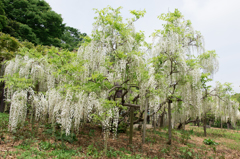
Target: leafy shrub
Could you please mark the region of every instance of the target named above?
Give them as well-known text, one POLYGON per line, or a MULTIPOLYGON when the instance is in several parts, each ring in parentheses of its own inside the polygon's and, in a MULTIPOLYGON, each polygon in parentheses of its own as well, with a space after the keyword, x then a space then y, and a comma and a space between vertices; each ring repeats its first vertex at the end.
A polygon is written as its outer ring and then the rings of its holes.
POLYGON ((217 143, 211 139, 204 139, 203 143, 207 145, 218 145, 218 143, 217 143))
POLYGON ((123 122, 121 122, 118 127, 117 130, 118 133, 126 133, 127 128, 127 124, 123 122))

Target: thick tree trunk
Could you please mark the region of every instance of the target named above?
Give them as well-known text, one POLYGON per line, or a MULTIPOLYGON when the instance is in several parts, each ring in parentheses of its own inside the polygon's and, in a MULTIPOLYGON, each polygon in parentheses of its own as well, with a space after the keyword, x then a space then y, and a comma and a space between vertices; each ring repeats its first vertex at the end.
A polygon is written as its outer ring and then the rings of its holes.
MULTIPOLYGON (((222 121, 222 117, 220 117, 221 123, 221 130, 223 128, 222 121)), ((219 100, 219 105, 220 111, 221 113, 221 108, 220 103, 221 105, 220 101, 220 97, 219 100)))
POLYGON ((1 95, 0 108, 0 112, 3 113, 5 109, 5 105, 4 100, 5 99, 4 92, 5 82, 1 82, 1 95))
POLYGON ((134 108, 129 108, 131 109, 130 112, 130 131, 129 140, 129 144, 132 144, 133 130, 133 122, 134 112, 134 108))
POLYGON ((161 117, 162 116, 158 116, 158 122, 157 126, 160 127, 161 117))
POLYGON ((155 113, 152 117, 152 125, 154 129, 154 131, 156 131, 156 127, 157 123, 156 125, 157 119, 156 120, 156 115, 155 113))
POLYGON ((203 125, 204 131, 204 136, 206 137, 207 136, 206 129, 206 115, 205 113, 203 125))
MULTIPOLYGON (((1 94, 0 105, 0 112, 3 113, 5 109, 5 104, 4 100, 5 100, 4 92, 5 82, 4 81, 0 83, 1 94)), ((5 64, 3 64, 2 66, 1 64, 0 77, 3 77, 5 68, 5 64)), ((6 60, 4 59, 3 58, 1 62, 4 62, 6 60)))
POLYGON ((143 129, 142 140, 143 145, 145 143, 146 129, 147 116, 148 110, 147 112, 148 108, 148 98, 146 98, 145 108, 144 117, 143 129))
POLYGON ((160 118, 160 127, 163 127, 164 125, 164 114, 165 114, 164 112, 160 118))
POLYGON ((177 128, 178 130, 182 129, 182 123, 179 123, 179 124, 177 128))
POLYGON ((154 131, 156 131, 156 118, 154 121, 154 131))
POLYGON ((172 133, 171 117, 171 102, 173 102, 169 100, 168 105, 168 120, 169 118, 168 123, 168 140, 167 144, 171 145, 172 133))

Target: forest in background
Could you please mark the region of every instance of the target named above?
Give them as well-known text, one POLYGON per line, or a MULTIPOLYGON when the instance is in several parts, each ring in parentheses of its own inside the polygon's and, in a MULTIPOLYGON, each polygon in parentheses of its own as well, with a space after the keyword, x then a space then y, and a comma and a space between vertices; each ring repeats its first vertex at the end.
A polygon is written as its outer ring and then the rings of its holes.
POLYGON ((32 43, 35 45, 43 45, 60 47, 72 51, 78 49, 86 33, 81 33, 78 29, 68 26, 64 24, 61 15, 53 11, 49 4, 45 1, 33 0, 28 1, 26 0, 0 0, 0 31, 11 36, 16 38, 20 41, 27 41, 32 43))

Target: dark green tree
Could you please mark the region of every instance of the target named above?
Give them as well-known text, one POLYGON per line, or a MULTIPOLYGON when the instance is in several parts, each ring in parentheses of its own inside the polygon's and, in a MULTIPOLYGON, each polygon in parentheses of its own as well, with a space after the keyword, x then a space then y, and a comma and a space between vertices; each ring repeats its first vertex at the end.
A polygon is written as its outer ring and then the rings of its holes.
POLYGON ((15 37, 19 39, 20 41, 27 40, 36 44, 47 45, 51 46, 51 45, 59 47, 61 46, 61 38, 63 34, 64 28, 63 20, 60 14, 58 14, 52 10, 49 4, 43 0, 1 0, 3 3, 5 13, 8 20, 8 25, 2 29, 3 32, 15 37))
POLYGON ((7 17, 5 15, 4 7, 2 1, 0 0, 0 32, 7 24, 7 17))
POLYGON ((62 46, 64 49, 68 49, 68 50, 72 51, 80 46, 80 44, 82 41, 84 36, 86 36, 86 33, 80 34, 82 33, 78 31, 78 29, 72 27, 66 26, 63 34, 61 39, 62 41, 62 46))

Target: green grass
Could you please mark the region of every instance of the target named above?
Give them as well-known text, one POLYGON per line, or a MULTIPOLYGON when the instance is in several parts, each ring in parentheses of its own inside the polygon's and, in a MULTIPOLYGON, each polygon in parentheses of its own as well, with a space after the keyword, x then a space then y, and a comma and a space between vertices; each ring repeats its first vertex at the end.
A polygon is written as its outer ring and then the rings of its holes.
MULTIPOLYGON (((173 138, 172 137, 173 142, 183 144, 182 146, 173 145, 172 147, 168 146, 163 147, 162 143, 167 141, 168 137, 167 128, 162 128, 160 132, 159 130, 147 129, 146 144, 148 144, 148 153, 142 154, 143 148, 138 145, 127 145, 127 147, 112 147, 110 144, 106 153, 103 149, 102 140, 94 140, 94 143, 87 141, 83 144, 79 144, 77 136, 73 133, 68 136, 64 134, 62 135, 63 139, 63 143, 60 143, 61 137, 60 130, 58 127, 54 133, 49 124, 42 125, 43 133, 37 133, 35 137, 28 138, 31 136, 31 131, 26 131, 30 123, 26 123, 26 126, 18 131, 18 133, 10 133, 7 135, 13 138, 5 143, 12 141, 16 144, 20 142, 19 146, 14 146, 15 150, 12 152, 5 152, 1 153, 0 158, 5 158, 11 156, 21 159, 28 158, 26 159, 37 158, 81 158, 79 157, 88 158, 109 158, 142 159, 151 156, 155 158, 167 155, 174 158, 207 158, 205 157, 216 158, 217 154, 225 156, 221 153, 216 154, 211 152, 216 152, 217 146, 213 145, 196 144, 189 142, 192 137, 193 140, 195 135, 205 139, 203 129, 202 127, 187 127, 191 130, 178 130, 174 129, 172 130, 173 138), (68 143, 76 147, 67 147, 64 143, 68 143), (156 144, 159 144, 160 148, 156 149, 156 144), (55 138, 55 143, 49 143, 54 140, 55 138), (75 145, 81 146, 79 148, 75 145)), ((222 145, 232 149, 240 151, 240 134, 235 131, 229 131, 225 129, 207 129, 207 138, 213 139, 222 145)), ((98 132, 94 129, 89 129, 89 131, 80 131, 80 134, 90 139, 97 137, 98 132)), ((7 134, 8 115, 1 112, 0 117, 0 122, 6 131, 7 134)), ((122 142, 128 142, 128 138, 124 138, 122 142)))
MULTIPOLYGON (((234 141, 236 142, 221 142, 219 143, 231 149, 240 151, 240 132, 236 131, 238 130, 233 130, 229 131, 226 129, 213 129, 209 128, 211 129, 207 129, 207 138, 215 139, 218 140, 222 138, 223 139, 229 139, 234 141)), ((202 127, 190 127, 193 131, 193 135, 200 137, 204 137, 204 132, 202 127)), ((185 130, 188 131, 192 131, 190 130, 185 130)))
MULTIPOLYGON (((96 158, 100 158, 105 156, 105 153, 101 150, 98 149, 93 145, 92 144, 88 146, 85 153, 82 153, 82 147, 80 147, 74 150, 75 149, 70 149, 66 147, 61 147, 61 144, 56 144, 42 141, 38 143, 38 147, 34 147, 32 144, 37 141, 29 140, 24 141, 19 145, 14 147, 18 150, 17 151, 5 153, 5 157, 9 155, 17 155, 17 159, 21 159, 46 158, 53 157, 57 159, 63 159, 68 158, 70 159, 75 156, 76 157, 82 157, 89 158, 87 157, 96 158)), ((124 148, 120 148, 120 150, 115 150, 114 148, 110 147, 109 147, 106 154, 106 157, 111 158, 115 158, 119 157, 125 159, 140 159, 147 158, 145 155, 144 157, 140 154, 132 155, 131 151, 129 151, 124 148)))
POLYGON ((19 156, 17 158, 21 159, 28 158, 41 158, 54 157, 58 159, 61 159, 70 158, 73 156, 81 156, 80 149, 75 150, 71 149, 62 149, 61 145, 48 143, 49 142, 40 142, 38 148, 32 146, 30 142, 25 143, 24 141, 23 143, 17 146, 14 147, 18 149, 18 151, 15 151, 15 154, 19 156), (51 149, 54 149, 51 151, 47 151, 51 149))
POLYGON ((233 143, 224 142, 220 143, 231 149, 240 151, 240 143, 233 143))
MULTIPOLYGON (((237 141, 240 141, 240 133, 236 133, 238 132, 235 130, 232 131, 234 132, 231 132, 225 129, 213 129, 209 128, 211 129, 207 129, 207 137, 216 138, 220 138, 218 137, 230 139, 237 141)), ((194 130, 194 135, 201 137, 204 137, 204 132, 202 127, 193 127, 195 128, 190 128, 194 130)), ((190 130, 185 130, 188 131, 192 131, 190 130)))

